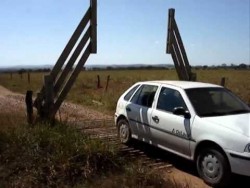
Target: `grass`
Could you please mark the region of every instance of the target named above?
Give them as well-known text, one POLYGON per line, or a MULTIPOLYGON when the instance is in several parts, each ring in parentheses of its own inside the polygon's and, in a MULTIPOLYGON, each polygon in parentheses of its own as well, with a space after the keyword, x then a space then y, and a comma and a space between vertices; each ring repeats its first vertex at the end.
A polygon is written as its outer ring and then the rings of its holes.
MULTIPOLYGON (((109 114, 113 114, 119 96, 130 86, 137 81, 150 80, 176 80, 177 76, 175 70, 115 70, 111 71, 82 71, 68 95, 67 100, 90 107, 109 114), (96 87, 97 75, 100 75, 102 88, 98 89, 96 87), (108 74, 111 78, 107 93, 105 90, 106 81, 108 74)), ((196 70, 198 81, 220 84, 221 77, 226 77, 226 87, 231 90, 243 100, 247 103, 250 103, 250 86, 249 82, 250 78, 250 70, 233 70, 220 69, 216 70, 196 70)), ((23 74, 23 78, 21 79, 19 74, 13 74, 13 78, 10 80, 10 74, 0 74, 0 84, 16 92, 25 93, 29 88, 35 92, 39 91, 43 82, 43 73, 31 73, 31 83, 27 84, 27 74, 23 74)))
POLYGON ((26 118, 20 114, 8 114, 1 111, 0 116, 0 187, 105 187, 109 188, 122 187, 183 187, 167 179, 157 172, 145 166, 138 160, 132 160, 122 155, 118 148, 99 139, 93 139, 71 127, 64 124, 58 124, 53 127, 43 124, 39 124, 34 127, 31 127, 24 123, 26 118))
POLYGON ((23 125, 0 132, 0 155, 1 163, 0 178, 2 181, 2 186, 10 187, 32 187, 40 185, 45 186, 59 186, 66 185, 70 186, 84 181, 90 179, 107 171, 111 172, 120 168, 123 161, 123 159, 113 147, 97 139, 91 139, 70 127, 63 125, 58 125, 54 127, 40 124, 33 128, 23 125))
POLYGON ((131 165, 126 166, 124 172, 120 174, 113 174, 107 177, 103 177, 94 182, 91 182, 87 184, 85 184, 86 187, 93 188, 97 187, 108 188, 126 187, 129 188, 141 188, 148 187, 167 188, 165 187, 171 188, 184 187, 179 184, 174 183, 173 181, 164 179, 162 175, 153 171, 139 163, 135 163, 131 165))

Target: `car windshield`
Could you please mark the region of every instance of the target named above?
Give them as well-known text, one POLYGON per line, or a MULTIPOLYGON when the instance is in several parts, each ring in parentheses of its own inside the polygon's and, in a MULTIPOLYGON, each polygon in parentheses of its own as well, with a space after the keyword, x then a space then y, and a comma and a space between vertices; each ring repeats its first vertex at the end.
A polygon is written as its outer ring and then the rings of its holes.
POLYGON ((190 89, 185 90, 198 116, 203 117, 219 116, 245 113, 249 113, 250 112, 250 108, 236 96, 231 92, 228 90, 224 88, 194 88, 190 89))

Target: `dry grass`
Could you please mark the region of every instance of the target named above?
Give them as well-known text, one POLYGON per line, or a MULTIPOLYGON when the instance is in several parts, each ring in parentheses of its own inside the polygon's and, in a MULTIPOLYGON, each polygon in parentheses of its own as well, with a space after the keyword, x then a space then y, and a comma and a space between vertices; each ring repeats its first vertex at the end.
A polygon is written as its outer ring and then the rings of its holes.
MULTIPOLYGON (((114 71, 84 71, 79 76, 68 96, 67 100, 90 107, 109 114, 113 114, 117 100, 124 91, 135 82, 145 80, 176 80, 177 76, 175 70, 116 70, 114 71), (96 89, 97 74, 101 76, 101 86, 104 88, 96 89), (109 74, 111 78, 107 93, 105 91, 106 79, 109 74)), ((219 70, 196 70, 198 81, 220 84, 221 77, 227 77, 226 87, 231 90, 247 103, 250 103, 250 86, 249 82, 250 78, 250 70, 226 70, 223 69, 219 70)), ((22 80, 18 74, 13 74, 12 81, 9 74, 4 74, 0 75, 0 84, 8 88, 13 91, 24 93, 29 89, 38 92, 42 85, 43 73, 31 73, 31 83, 27 84, 27 74, 24 74, 22 80)))
POLYGON ((18 123, 16 118, 12 116, 13 121, 6 120, 5 123, 16 123, 3 130, 0 131, 0 187, 29 187, 72 186, 80 183, 106 172, 111 172, 122 169, 123 158, 118 155, 118 151, 110 145, 97 139, 92 139, 74 129, 62 124, 58 124, 54 128, 44 124, 37 125, 33 128, 26 125, 18 123))
POLYGON ((44 124, 40 124, 33 127, 28 126, 25 122, 25 117, 19 114, 13 114, 5 113, 1 111, 0 116, 0 187, 105 187, 109 188, 118 187, 168 187, 172 188, 177 187, 184 187, 171 181, 167 180, 158 172, 152 170, 145 166, 138 160, 132 160, 121 155, 117 147, 98 139, 93 139, 78 131, 70 127, 63 124, 57 124, 54 128, 44 124))

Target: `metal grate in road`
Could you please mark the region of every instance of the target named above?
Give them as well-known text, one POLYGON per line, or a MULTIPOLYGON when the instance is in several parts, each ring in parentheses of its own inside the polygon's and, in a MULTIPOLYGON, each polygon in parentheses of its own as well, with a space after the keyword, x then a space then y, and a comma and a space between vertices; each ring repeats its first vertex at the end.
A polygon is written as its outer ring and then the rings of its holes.
POLYGON ((156 153, 160 150, 146 144, 140 142, 136 142, 130 145, 124 145, 120 143, 118 138, 117 135, 117 130, 114 124, 114 120, 97 120, 95 121, 91 120, 87 120, 85 121, 79 121, 73 125, 78 129, 78 130, 83 132, 90 136, 92 138, 99 138, 104 141, 113 145, 117 146, 122 154, 123 155, 135 160, 140 159, 140 160, 144 165, 148 166, 153 169, 164 169, 170 170, 172 167, 160 153, 158 154, 156 153))

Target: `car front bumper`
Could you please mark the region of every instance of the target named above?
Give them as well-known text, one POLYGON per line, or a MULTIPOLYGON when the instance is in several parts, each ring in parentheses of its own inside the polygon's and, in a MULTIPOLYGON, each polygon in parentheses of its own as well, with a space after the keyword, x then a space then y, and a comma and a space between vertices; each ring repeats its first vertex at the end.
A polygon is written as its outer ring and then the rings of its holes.
POLYGON ((233 151, 227 151, 227 154, 231 168, 231 171, 234 173, 247 176, 250 176, 250 153, 245 153, 247 152, 241 153, 233 151))

